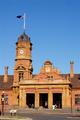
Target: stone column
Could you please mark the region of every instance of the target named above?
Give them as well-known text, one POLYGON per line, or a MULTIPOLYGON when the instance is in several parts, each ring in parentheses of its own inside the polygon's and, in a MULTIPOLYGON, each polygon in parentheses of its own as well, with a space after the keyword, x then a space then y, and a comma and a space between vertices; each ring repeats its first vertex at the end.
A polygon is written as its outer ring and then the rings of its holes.
POLYGON ((67 106, 70 110, 71 106, 71 101, 70 94, 68 86, 66 90, 66 96, 67 106))
POLYGON ((66 95, 65 88, 63 88, 62 97, 62 108, 65 108, 66 106, 65 107, 66 103, 66 95))
POLYGON ((20 89, 20 95, 19 100, 20 98, 19 103, 20 108, 21 107, 25 107, 26 105, 26 94, 24 89, 20 89))
POLYGON ((67 87, 65 88, 63 88, 62 101, 62 108, 70 109, 71 108, 71 104, 70 99, 71 101, 69 93, 69 88, 67 87))
POLYGON ((53 102, 53 98, 52 93, 49 89, 48 96, 48 108, 51 109, 52 109, 53 102))
POLYGON ((13 99, 12 104, 14 105, 18 105, 17 98, 17 88, 13 88, 13 99))
POLYGON ((20 89, 19 93, 20 91, 19 96, 19 105, 21 108, 22 104, 22 89, 20 89))
POLYGON ((39 92, 37 90, 35 93, 35 108, 39 108, 39 92))

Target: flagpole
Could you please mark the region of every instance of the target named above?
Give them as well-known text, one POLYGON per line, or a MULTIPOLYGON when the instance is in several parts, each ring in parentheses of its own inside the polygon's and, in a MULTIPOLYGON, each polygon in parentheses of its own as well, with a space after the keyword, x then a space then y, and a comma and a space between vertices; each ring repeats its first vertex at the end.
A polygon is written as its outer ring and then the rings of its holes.
POLYGON ((24 29, 24 34, 25 32, 25 24, 26 14, 24 12, 24 18, 23 16, 24 20, 24 27, 23 25, 24 29))

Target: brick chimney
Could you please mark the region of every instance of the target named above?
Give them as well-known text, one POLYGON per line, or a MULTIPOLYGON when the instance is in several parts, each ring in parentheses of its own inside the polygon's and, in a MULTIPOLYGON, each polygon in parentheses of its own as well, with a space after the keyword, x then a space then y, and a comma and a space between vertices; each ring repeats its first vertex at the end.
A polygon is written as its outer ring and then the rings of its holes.
POLYGON ((4 82, 7 82, 8 80, 8 67, 7 65, 4 69, 4 82))
POLYGON ((74 61, 70 61, 70 78, 73 78, 74 76, 74 61))

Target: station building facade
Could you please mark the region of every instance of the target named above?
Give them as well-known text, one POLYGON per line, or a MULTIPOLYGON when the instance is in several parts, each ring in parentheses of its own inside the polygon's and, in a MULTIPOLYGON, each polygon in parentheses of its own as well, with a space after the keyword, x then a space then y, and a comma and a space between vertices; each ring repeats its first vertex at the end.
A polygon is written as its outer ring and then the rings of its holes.
MULTIPOLYGON (((32 44, 30 40, 30 37, 24 33, 23 34, 19 36, 18 40, 16 43, 16 55, 14 69, 14 74, 12 75, 8 75, 8 67, 5 67, 5 70, 4 75, 0 75, 0 101, 2 98, 2 93, 4 96, 4 104, 6 105, 13 106, 17 106, 25 108, 38 108, 42 107, 43 108, 47 108, 52 109, 52 105, 56 105, 57 109, 76 109, 80 107, 80 74, 75 74, 74 71, 74 64, 72 60, 70 63, 70 73, 66 74, 62 74, 59 70, 55 68, 51 61, 47 60, 46 60, 41 68, 39 73, 35 74, 33 74, 32 57, 31 58, 32 54, 31 52, 32 50, 32 44)), ((1 100, 0 103, 1 105, 1 100)))

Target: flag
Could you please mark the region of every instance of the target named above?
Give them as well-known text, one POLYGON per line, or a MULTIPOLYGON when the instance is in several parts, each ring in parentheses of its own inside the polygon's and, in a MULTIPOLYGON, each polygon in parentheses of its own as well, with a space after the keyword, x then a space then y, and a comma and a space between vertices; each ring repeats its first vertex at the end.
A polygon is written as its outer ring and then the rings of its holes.
POLYGON ((19 15, 15 17, 19 18, 17 19, 23 18, 23 16, 19 15))
POLYGON ((23 19, 23 24, 24 30, 25 32, 25 17, 26 17, 24 12, 24 15, 21 15, 15 16, 19 19, 23 19))

